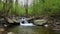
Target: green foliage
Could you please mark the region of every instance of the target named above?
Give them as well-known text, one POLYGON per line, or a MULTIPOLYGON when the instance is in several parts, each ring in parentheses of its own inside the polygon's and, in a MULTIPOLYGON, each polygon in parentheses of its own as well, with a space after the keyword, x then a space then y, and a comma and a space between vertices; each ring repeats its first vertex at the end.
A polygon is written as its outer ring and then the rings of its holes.
POLYGON ((35 2, 32 7, 31 9, 30 7, 31 14, 36 16, 37 14, 37 16, 44 15, 49 15, 47 16, 55 15, 60 13, 60 0, 45 0, 43 4, 42 0, 36 0, 38 1, 33 1, 35 2))
MULTIPOLYGON (((55 14, 60 15, 60 0, 34 0, 33 2, 33 6, 30 6, 28 9, 28 14, 32 16, 36 16, 45 15, 51 16, 52 15, 57 15, 55 14)), ((12 4, 9 10, 9 13, 7 14, 11 15, 14 14, 23 15, 27 14, 24 12, 26 12, 24 7, 21 6, 17 4, 14 4, 12 1, 11 5, 12 4)), ((3 5, 3 4, 0 0, 0 10, 1 12, 3 8, 4 10, 3 5)), ((9 5, 8 6, 9 8, 9 5)))
POLYGON ((20 16, 25 14, 25 12, 24 8, 17 4, 17 2, 14 4, 13 2, 12 4, 8 14, 11 15, 20 15, 20 16))
POLYGON ((47 13, 49 16, 52 15, 58 14, 60 10, 60 0, 46 0, 45 5, 46 3, 45 7, 46 5, 45 9, 47 13))
POLYGON ((15 9, 17 14, 20 15, 24 15, 25 13, 25 9, 24 8, 17 5, 16 5, 15 9))
POLYGON ((0 0, 0 10, 1 12, 3 8, 3 4, 0 0))

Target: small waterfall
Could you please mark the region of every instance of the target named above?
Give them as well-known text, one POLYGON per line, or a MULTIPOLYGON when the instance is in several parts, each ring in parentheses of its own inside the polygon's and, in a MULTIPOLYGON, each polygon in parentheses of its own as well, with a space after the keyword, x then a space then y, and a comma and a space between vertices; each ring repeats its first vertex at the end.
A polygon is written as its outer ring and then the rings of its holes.
POLYGON ((29 22, 25 19, 27 18, 22 18, 20 22, 20 25, 23 26, 34 26, 34 24, 32 23, 27 23, 29 22))

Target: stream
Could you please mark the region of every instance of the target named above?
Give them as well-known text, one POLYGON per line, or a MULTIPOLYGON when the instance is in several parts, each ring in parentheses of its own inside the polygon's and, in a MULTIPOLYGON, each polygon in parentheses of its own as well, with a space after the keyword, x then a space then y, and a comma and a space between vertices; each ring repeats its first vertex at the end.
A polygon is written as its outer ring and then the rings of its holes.
POLYGON ((15 34, 60 34, 60 31, 49 30, 49 29, 43 26, 16 26, 11 28, 10 28, 6 31, 9 32, 13 32, 15 34))

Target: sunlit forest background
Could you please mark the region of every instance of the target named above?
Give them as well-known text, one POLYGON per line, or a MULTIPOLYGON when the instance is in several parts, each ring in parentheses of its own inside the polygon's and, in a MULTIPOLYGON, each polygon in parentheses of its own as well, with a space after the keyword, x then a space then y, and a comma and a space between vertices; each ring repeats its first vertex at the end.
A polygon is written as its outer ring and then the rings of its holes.
MULTIPOLYGON (((33 0, 31 4, 29 5, 28 6, 28 2, 25 3, 27 4, 22 5, 23 2, 20 2, 19 4, 19 0, 0 0, 0 16, 10 16, 14 15, 19 16, 26 16, 28 13, 28 16, 43 16, 41 15, 46 16, 52 17, 50 16, 55 17, 59 17, 60 15, 60 0, 33 0)), ((26 0, 27 2, 29 0, 26 0)))

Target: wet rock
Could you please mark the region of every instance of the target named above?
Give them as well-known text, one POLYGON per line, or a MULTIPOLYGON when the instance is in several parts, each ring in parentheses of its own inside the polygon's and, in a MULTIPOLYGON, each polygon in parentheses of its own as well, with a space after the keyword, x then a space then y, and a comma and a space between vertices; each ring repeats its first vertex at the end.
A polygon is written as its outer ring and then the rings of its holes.
POLYGON ((50 25, 46 24, 43 26, 47 27, 50 25))
POLYGON ((4 27, 7 27, 9 25, 5 24, 4 23, 4 27))

